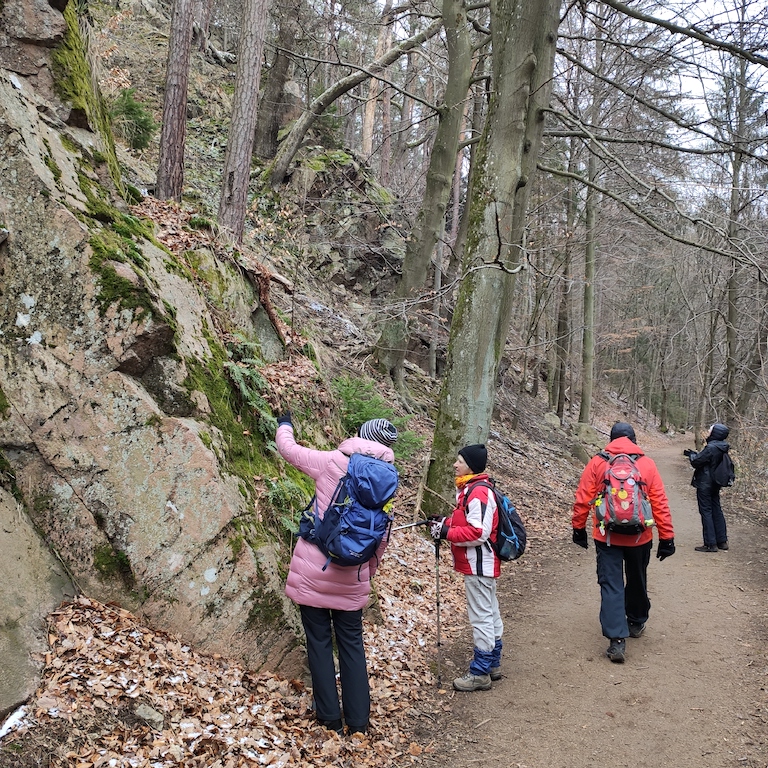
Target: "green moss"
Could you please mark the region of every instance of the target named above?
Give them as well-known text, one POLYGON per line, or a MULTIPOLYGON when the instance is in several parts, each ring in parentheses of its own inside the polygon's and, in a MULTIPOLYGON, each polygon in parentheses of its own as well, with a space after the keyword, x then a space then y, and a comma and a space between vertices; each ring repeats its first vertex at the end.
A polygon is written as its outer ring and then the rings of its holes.
POLYGON ((282 601, 279 596, 272 591, 263 586, 253 590, 250 599, 253 604, 249 612, 246 624, 248 629, 266 625, 281 626, 284 620, 282 601))
POLYGON ((4 393, 0 387, 0 414, 3 418, 7 418, 9 414, 11 408, 10 403, 4 393))
POLYGON ((188 222, 189 227, 194 230, 213 230, 214 228, 213 223, 208 219, 204 217, 200 216, 191 216, 188 222))
POLYGON ((109 202, 109 195, 83 173, 78 174, 79 185, 86 199, 86 207, 90 216, 95 219, 104 223, 111 224, 119 218, 120 214, 118 210, 109 202))
POLYGON ((53 158, 49 142, 45 138, 43 141, 45 148, 46 146, 47 153, 44 159, 45 164, 51 172, 54 178, 54 181, 58 184, 59 180, 61 179, 62 171, 53 158))
POLYGON ((119 578, 128 588, 133 588, 135 583, 134 575, 131 568, 129 559, 124 551, 115 549, 109 544, 98 547, 94 552, 93 559, 94 568, 103 576, 111 579, 119 578))
POLYGON ((125 183, 125 189, 126 199, 129 204, 134 205, 141 203, 144 198, 144 196, 140 190, 134 186, 129 183, 125 183))
POLYGON ((243 550, 246 543, 243 535, 239 533, 229 539, 228 544, 232 552, 232 560, 236 561, 243 550))
POLYGON ((78 146, 70 137, 65 134, 60 134, 59 136, 62 145, 66 151, 73 155, 79 154, 80 150, 78 146))
POLYGON ((96 83, 96 79, 89 66, 86 45, 80 32, 77 3, 67 3, 63 14, 67 27, 62 43, 54 51, 52 57, 52 66, 56 90, 63 100, 68 101, 74 109, 82 111, 87 117, 90 125, 98 131, 103 141, 107 163, 112 180, 120 194, 124 195, 119 165, 117 159, 108 109, 96 83))
POLYGON ((146 266, 146 260, 136 245, 130 238, 111 229, 104 229, 97 235, 92 235, 89 242, 93 252, 88 266, 99 276, 99 292, 96 298, 101 315, 104 315, 110 305, 117 303, 120 310, 127 309, 137 310, 136 319, 140 318, 145 312, 154 316, 158 313, 151 295, 146 288, 135 284, 127 278, 118 275, 111 262, 132 262, 141 268, 146 266))

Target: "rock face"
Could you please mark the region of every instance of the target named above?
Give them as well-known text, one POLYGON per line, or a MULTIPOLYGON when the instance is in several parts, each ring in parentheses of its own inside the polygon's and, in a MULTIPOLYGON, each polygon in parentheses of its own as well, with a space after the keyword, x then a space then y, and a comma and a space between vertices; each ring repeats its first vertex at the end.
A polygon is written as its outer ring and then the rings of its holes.
MULTIPOLYGON (((0 5, 0 226, 9 232, 0 246, 0 460, 2 464, 2 566, 15 557, 14 590, 0 590, 2 676, 0 680, 0 710, 24 698, 34 679, 29 653, 40 650, 42 619, 73 587, 102 601, 113 599, 202 650, 223 652, 250 665, 297 675, 304 661, 294 632, 295 616, 282 591, 275 549, 240 546, 235 524, 249 512, 239 479, 225 466, 227 436, 206 420, 212 409, 205 393, 189 386, 191 365, 204 370, 214 356, 212 299, 170 262, 169 254, 137 231, 125 232, 127 218, 104 216, 101 205, 126 205, 117 199, 107 200, 110 183, 102 157, 109 152, 97 133, 60 122, 66 107, 53 101, 48 53, 66 33, 61 3, 8 1, 0 5), (71 585, 59 561, 49 554, 55 551, 71 575, 71 585)), ((258 301, 248 283, 225 265, 215 265, 221 275, 218 307, 242 324, 239 332, 277 354, 281 344, 250 310, 258 301)))
POLYGON ((10 493, 0 489, 0 579, 2 583, 2 620, 0 624, 0 656, 3 660, 0 670, 0 716, 33 692, 41 655, 46 650, 45 623, 46 615, 65 598, 74 596, 74 590, 63 567, 54 557, 32 527, 22 508, 10 493))

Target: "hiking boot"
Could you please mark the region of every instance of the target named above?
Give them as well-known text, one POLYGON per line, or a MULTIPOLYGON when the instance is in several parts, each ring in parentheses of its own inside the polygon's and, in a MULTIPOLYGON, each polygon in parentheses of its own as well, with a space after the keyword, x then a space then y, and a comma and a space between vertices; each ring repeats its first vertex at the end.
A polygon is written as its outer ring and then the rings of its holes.
POLYGON ((629 632, 629 636, 633 638, 637 638, 641 637, 644 632, 645 628, 645 624, 629 622, 628 624, 629 632))
POLYGON ((325 720, 318 718, 317 721, 319 725, 329 730, 334 731, 342 736, 344 731, 342 721, 341 719, 325 720))
POLYGON ((454 689, 458 691, 462 691, 491 690, 491 678, 490 674, 480 675, 475 675, 470 672, 454 680, 453 685, 454 689))
POLYGON ((625 659, 625 639, 621 638, 613 638, 610 640, 610 644, 606 652, 606 654, 612 663, 624 663, 625 659))
POLYGON ((348 726, 348 732, 349 736, 356 734, 367 735, 367 726, 348 726))
POLYGON ((720 550, 727 551, 729 548, 728 540, 717 544, 717 548, 720 550))
POLYGON ((701 545, 703 546, 698 546, 693 549, 698 552, 718 552, 718 547, 715 545, 701 545))
POLYGON ((502 677, 501 666, 495 667, 490 667, 490 677, 491 681, 499 681, 502 677))

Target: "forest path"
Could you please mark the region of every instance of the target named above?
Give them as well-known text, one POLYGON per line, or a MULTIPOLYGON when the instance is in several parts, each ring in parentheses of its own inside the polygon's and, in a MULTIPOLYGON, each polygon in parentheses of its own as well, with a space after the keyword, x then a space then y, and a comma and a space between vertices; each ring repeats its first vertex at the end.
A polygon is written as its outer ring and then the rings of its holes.
MULTIPOLYGON (((579 768, 583 766, 698 768, 761 767, 768 765, 768 726, 766 718, 767 557, 768 530, 733 513, 727 490, 722 495, 729 531, 730 551, 710 555, 693 551, 702 541, 694 490, 690 485, 691 471, 681 449, 692 446, 691 437, 682 437, 644 448, 657 463, 667 490, 675 528, 676 554, 662 562, 653 555, 649 569, 650 618, 643 638, 627 640, 627 662, 621 666, 608 661, 598 619, 599 589, 596 580, 594 543, 586 552, 567 541, 553 544, 536 555, 543 567, 527 572, 508 565, 498 586, 505 624, 504 677, 487 692, 441 694, 448 711, 435 730, 435 750, 422 764, 446 768, 579 768)), ((442 639, 449 662, 442 675, 444 688, 468 660, 472 642, 468 628, 461 638, 442 639)))

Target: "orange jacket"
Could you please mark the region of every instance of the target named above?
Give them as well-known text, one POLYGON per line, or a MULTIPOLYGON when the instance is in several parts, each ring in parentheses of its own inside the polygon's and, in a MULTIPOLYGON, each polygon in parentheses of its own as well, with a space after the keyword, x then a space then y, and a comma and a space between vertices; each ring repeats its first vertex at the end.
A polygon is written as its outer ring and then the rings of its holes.
MULTIPOLYGON (((604 451, 613 455, 624 453, 638 456, 635 463, 646 486, 647 496, 650 502, 659 540, 670 540, 674 538, 674 533, 668 501, 660 475, 654 461, 644 454, 642 450, 627 437, 621 437, 609 442, 604 451)), ((585 467, 575 494, 575 501, 572 513, 572 528, 585 529, 590 511, 593 511, 593 540, 606 542, 606 534, 599 529, 593 503, 604 488, 604 480, 606 460, 598 454, 592 457, 585 467)), ((653 539, 652 527, 639 534, 610 534, 610 544, 618 546, 639 546, 653 539)))

